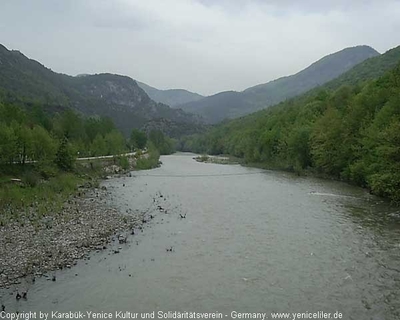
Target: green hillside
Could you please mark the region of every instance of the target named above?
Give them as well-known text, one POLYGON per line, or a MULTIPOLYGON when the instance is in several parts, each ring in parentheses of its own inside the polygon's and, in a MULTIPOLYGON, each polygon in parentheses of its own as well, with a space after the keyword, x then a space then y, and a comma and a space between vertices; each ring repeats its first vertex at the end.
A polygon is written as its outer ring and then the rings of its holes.
POLYGON ((293 75, 280 78, 270 82, 252 87, 240 92, 226 91, 200 100, 187 103, 180 106, 183 110, 201 115, 210 123, 217 123, 225 119, 236 118, 268 107, 285 100, 306 92, 309 90, 324 84, 341 75, 356 65, 372 57, 380 56, 378 52, 372 48, 367 46, 355 46, 357 47, 346 48, 338 52, 326 56, 315 62, 308 67, 293 75))
POLYGON ((393 54, 397 49, 390 52, 390 56, 376 58, 349 72, 349 85, 343 85, 335 90, 328 89, 335 84, 330 84, 320 89, 242 118, 230 121, 217 126, 204 135, 188 137, 182 140, 181 149, 200 153, 227 154, 241 158, 248 164, 255 164, 270 168, 276 168, 300 172, 305 170, 348 181, 370 189, 372 193, 400 201, 400 63, 392 70, 387 72, 378 79, 360 84, 362 81, 388 67, 387 61, 393 61, 393 54))
POLYGON ((383 75, 387 71, 393 69, 397 65, 400 60, 400 45, 390 50, 379 56, 373 57, 366 60, 357 65, 342 75, 326 84, 325 87, 330 89, 334 89, 338 88, 342 85, 354 85, 364 81, 377 78, 383 75))
POLYGON ((98 115, 112 118, 118 128, 128 136, 132 128, 144 128, 153 129, 152 124, 164 118, 174 124, 172 131, 166 126, 160 128, 165 133, 171 136, 178 136, 184 133, 192 133, 201 131, 202 127, 199 117, 186 113, 181 110, 173 109, 164 104, 154 102, 134 80, 128 77, 114 74, 101 74, 72 77, 67 75, 56 73, 34 60, 28 58, 18 51, 11 51, 0 45, 0 101, 5 101, 11 103, 20 103, 28 107, 35 103, 43 105, 47 112, 54 113, 69 107, 88 116, 98 115))

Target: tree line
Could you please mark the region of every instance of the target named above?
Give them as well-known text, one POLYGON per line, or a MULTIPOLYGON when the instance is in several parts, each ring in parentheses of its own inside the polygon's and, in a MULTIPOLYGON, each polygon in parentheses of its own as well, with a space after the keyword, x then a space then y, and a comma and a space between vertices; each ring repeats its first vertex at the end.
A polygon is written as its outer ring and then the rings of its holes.
POLYGON ((0 102, 0 166, 4 167, 14 164, 36 163, 38 165, 55 165, 60 169, 67 170, 72 169, 75 158, 79 157, 113 155, 144 148, 151 143, 163 154, 173 153, 173 145, 170 139, 166 137, 159 131, 151 131, 149 134, 134 128, 129 138, 125 138, 121 132, 117 129, 110 118, 102 117, 86 117, 70 109, 51 115, 44 110, 38 103, 28 108, 15 104, 0 102))
POLYGON ((214 127, 205 134, 182 138, 178 146, 179 150, 213 154, 227 154, 241 158, 248 164, 261 164, 267 167, 301 172, 306 170, 348 181, 370 189, 372 193, 400 201, 400 64, 378 79, 360 84, 343 85, 334 91, 323 87, 308 94, 284 102, 270 108, 239 119, 228 121, 214 127))

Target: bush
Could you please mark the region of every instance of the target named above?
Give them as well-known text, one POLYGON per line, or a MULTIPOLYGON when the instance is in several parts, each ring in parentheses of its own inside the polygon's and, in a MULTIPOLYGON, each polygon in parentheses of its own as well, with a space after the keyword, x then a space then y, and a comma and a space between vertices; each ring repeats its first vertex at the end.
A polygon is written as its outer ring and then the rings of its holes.
POLYGON ((40 180, 40 177, 38 173, 34 171, 28 171, 23 175, 22 180, 24 183, 26 185, 30 187, 36 187, 40 180))
POLYGON ((373 193, 379 196, 387 197, 398 203, 400 202, 400 174, 384 173, 377 173, 379 174, 374 174, 370 176, 368 180, 370 186, 373 193))
POLYGON ((73 168, 73 166, 75 158, 71 147, 68 142, 68 140, 65 136, 61 141, 59 147, 57 151, 55 162, 58 167, 62 170, 67 171, 71 171, 73 168))
POLYGON ((54 163, 41 163, 37 168, 37 170, 43 179, 47 180, 51 178, 56 176, 58 174, 58 170, 54 165, 54 163))
POLYGON ((130 165, 128 157, 124 156, 118 158, 118 163, 120 167, 124 170, 128 170, 130 167, 130 165))
POLYGON ((156 148, 152 145, 150 145, 148 153, 148 157, 143 156, 137 160, 136 168, 139 170, 145 170, 155 168, 159 166, 159 160, 160 154, 156 148))
POLYGON ((51 190, 49 191, 53 191, 56 193, 63 194, 69 194, 76 190, 77 186, 78 182, 79 184, 80 179, 75 176, 74 174, 70 173, 63 173, 57 177, 50 179, 47 186, 45 186, 51 190))

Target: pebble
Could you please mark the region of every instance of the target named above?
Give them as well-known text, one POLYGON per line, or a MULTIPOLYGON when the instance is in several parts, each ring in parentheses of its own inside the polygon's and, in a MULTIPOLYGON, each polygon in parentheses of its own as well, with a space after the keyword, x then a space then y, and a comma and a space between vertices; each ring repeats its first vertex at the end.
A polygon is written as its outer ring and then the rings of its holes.
MULTIPOLYGON (((77 260, 85 257, 92 250, 104 250, 110 242, 111 236, 141 226, 142 215, 126 215, 102 202, 98 201, 97 194, 101 197, 107 197, 106 188, 81 190, 82 196, 77 198, 72 197, 66 201, 61 211, 57 214, 50 214, 40 220, 33 222, 26 216, 23 227, 17 222, 11 222, 0 228, 0 268, 1 272, 0 283, 0 288, 21 283, 21 278, 30 275, 42 276, 47 272, 65 267, 69 268, 77 264, 77 260)), ((35 207, 29 209, 30 216, 35 216, 35 207)), ((113 252, 118 253, 121 248, 113 252)))

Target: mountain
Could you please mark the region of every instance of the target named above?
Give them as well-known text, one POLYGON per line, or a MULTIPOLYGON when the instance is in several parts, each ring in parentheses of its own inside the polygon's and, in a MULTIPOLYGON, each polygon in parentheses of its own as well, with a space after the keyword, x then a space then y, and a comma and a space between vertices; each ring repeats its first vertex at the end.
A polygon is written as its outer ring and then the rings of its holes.
POLYGON ((368 59, 380 55, 377 51, 370 47, 366 46, 356 46, 358 47, 347 48, 324 57, 303 70, 291 76, 283 77, 273 81, 248 88, 242 92, 235 92, 231 91, 216 94, 197 101, 184 104, 179 106, 185 111, 201 115, 210 123, 216 123, 227 118, 234 118, 248 114, 275 104, 305 92, 311 89, 324 84, 331 80, 336 78, 356 65, 368 59))
POLYGON ((179 105, 199 100, 205 97, 201 95, 196 93, 195 93, 182 89, 177 89, 161 90, 153 87, 141 82, 136 81, 140 87, 144 90, 151 99, 157 102, 166 104, 172 107, 175 107, 179 105))
POLYGON ((354 67, 333 80, 327 83, 324 87, 331 89, 336 89, 343 85, 353 85, 361 83, 368 80, 376 79, 380 77, 385 73, 390 70, 394 69, 400 61, 400 46, 398 46, 389 50, 383 54, 366 60, 358 64, 354 67))
POLYGON ((34 103, 41 103, 49 112, 56 112, 63 108, 72 108, 86 115, 94 115, 107 116, 113 119, 115 123, 127 136, 132 128, 146 128, 150 130, 152 125, 164 119, 172 125, 163 127, 164 133, 173 136, 201 131, 203 127, 199 117, 151 100, 144 90, 140 88, 134 80, 125 76, 110 74, 82 75, 75 77, 56 73, 34 60, 28 58, 18 51, 11 51, 0 44, 0 95, 4 100, 23 103, 28 106, 34 103))
POLYGON ((371 193, 392 199, 396 203, 400 203, 400 98, 400 46, 378 56, 367 60, 322 86, 311 90, 306 93, 287 100, 267 109, 256 112, 237 119, 226 121, 214 126, 204 134, 182 138, 178 146, 183 151, 213 154, 227 154, 238 158, 250 165, 255 164, 260 167, 290 170, 301 174, 304 170, 346 181, 369 189, 371 193))

